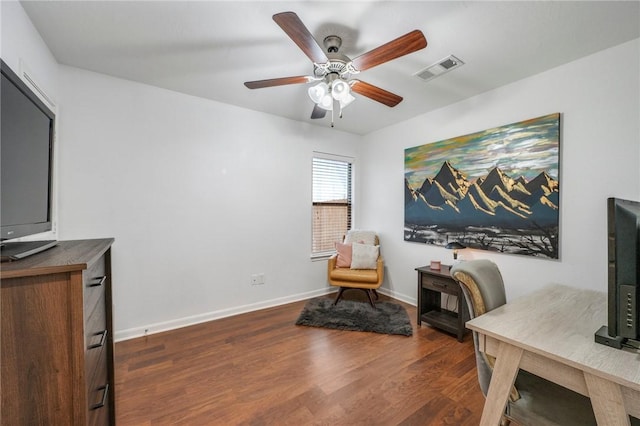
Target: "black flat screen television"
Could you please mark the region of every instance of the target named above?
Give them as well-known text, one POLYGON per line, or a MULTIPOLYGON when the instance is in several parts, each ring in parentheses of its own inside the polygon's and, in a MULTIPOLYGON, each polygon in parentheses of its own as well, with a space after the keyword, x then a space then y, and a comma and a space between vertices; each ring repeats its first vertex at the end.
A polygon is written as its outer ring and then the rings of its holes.
POLYGON ((43 241, 15 242, 6 241, 52 230, 52 188, 53 148, 55 121, 55 115, 21 79, 9 68, 5 62, 1 60, 0 117, 0 220, 1 260, 18 259, 53 246, 56 242, 51 240, 43 241))
POLYGON ((615 198, 608 198, 607 202, 608 252, 608 311, 607 324, 597 331, 595 337, 596 342, 617 348, 640 352, 640 213, 640 202, 615 198))

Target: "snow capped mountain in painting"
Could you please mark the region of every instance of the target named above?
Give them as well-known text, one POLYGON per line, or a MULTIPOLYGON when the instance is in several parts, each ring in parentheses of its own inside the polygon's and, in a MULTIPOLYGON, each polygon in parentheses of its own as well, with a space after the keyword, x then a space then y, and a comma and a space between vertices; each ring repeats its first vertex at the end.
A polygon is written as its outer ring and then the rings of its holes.
POLYGON ((446 160, 435 177, 426 179, 418 189, 412 189, 405 178, 405 225, 434 226, 449 228, 474 227, 497 227, 503 229, 540 229, 557 226, 559 215, 559 183, 545 172, 528 181, 522 177, 513 178, 497 167, 492 168, 487 175, 477 178, 472 182, 446 160))

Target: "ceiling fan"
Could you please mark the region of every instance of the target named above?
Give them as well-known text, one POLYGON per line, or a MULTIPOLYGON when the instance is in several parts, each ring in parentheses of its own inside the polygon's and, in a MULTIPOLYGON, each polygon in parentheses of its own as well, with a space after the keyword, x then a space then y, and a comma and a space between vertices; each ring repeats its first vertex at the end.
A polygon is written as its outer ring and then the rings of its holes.
POLYGON ((333 116, 334 103, 338 104, 341 118, 343 109, 356 99, 351 92, 364 96, 393 108, 402 101, 402 97, 361 80, 351 78, 351 76, 381 64, 424 48, 428 45, 422 31, 414 30, 359 56, 352 60, 339 52, 342 42, 340 36, 330 35, 323 40, 326 53, 294 12, 284 12, 273 15, 273 19, 310 59, 313 63, 313 76, 295 76, 253 81, 243 83, 250 89, 254 89, 285 85, 320 82, 308 89, 309 96, 314 101, 315 105, 311 115, 312 119, 324 118, 327 111, 331 111, 333 116))

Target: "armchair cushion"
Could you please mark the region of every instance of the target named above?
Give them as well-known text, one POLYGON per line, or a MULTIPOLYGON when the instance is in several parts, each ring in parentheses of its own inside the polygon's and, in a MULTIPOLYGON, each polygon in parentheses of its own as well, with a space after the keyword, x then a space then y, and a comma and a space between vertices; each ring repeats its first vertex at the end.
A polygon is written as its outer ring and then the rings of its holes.
POLYGON ((376 269, 358 269, 358 270, 343 268, 336 268, 330 272, 330 279, 342 282, 349 282, 351 287, 356 287, 355 283, 366 283, 368 287, 378 282, 378 275, 376 269))
POLYGON ((337 258, 337 254, 330 257, 328 261, 328 280, 332 286, 356 288, 367 288, 376 289, 380 287, 383 281, 384 275, 384 260, 382 256, 379 256, 376 262, 376 269, 362 269, 336 268, 337 258))
POLYGON ((375 245, 362 244, 353 242, 352 245, 351 269, 377 269, 377 260, 379 256, 379 246, 375 245))

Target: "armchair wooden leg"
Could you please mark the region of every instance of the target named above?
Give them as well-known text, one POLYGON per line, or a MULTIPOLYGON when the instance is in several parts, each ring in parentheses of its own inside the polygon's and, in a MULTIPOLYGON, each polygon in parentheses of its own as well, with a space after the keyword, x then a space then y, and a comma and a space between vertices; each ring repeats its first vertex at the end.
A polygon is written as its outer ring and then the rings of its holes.
POLYGON ((347 289, 344 287, 340 287, 338 294, 334 302, 334 305, 336 305, 341 298, 343 294, 343 292, 347 289))
MULTIPOLYGON (((374 295, 376 300, 380 299, 379 298, 379 296, 375 289, 358 289, 364 291, 367 295, 370 303, 373 308, 376 309, 375 301, 374 300, 374 295)), ((345 287, 340 287, 336 298, 333 305, 337 305, 337 304, 342 297, 343 294, 345 290, 349 289, 351 288, 345 287)))
MULTIPOLYGON (((375 310, 376 308, 375 303, 373 298, 372 293, 375 293, 375 290, 366 290, 367 295, 369 299, 371 305, 375 310)), ((377 297, 376 298, 377 300, 377 297)))

